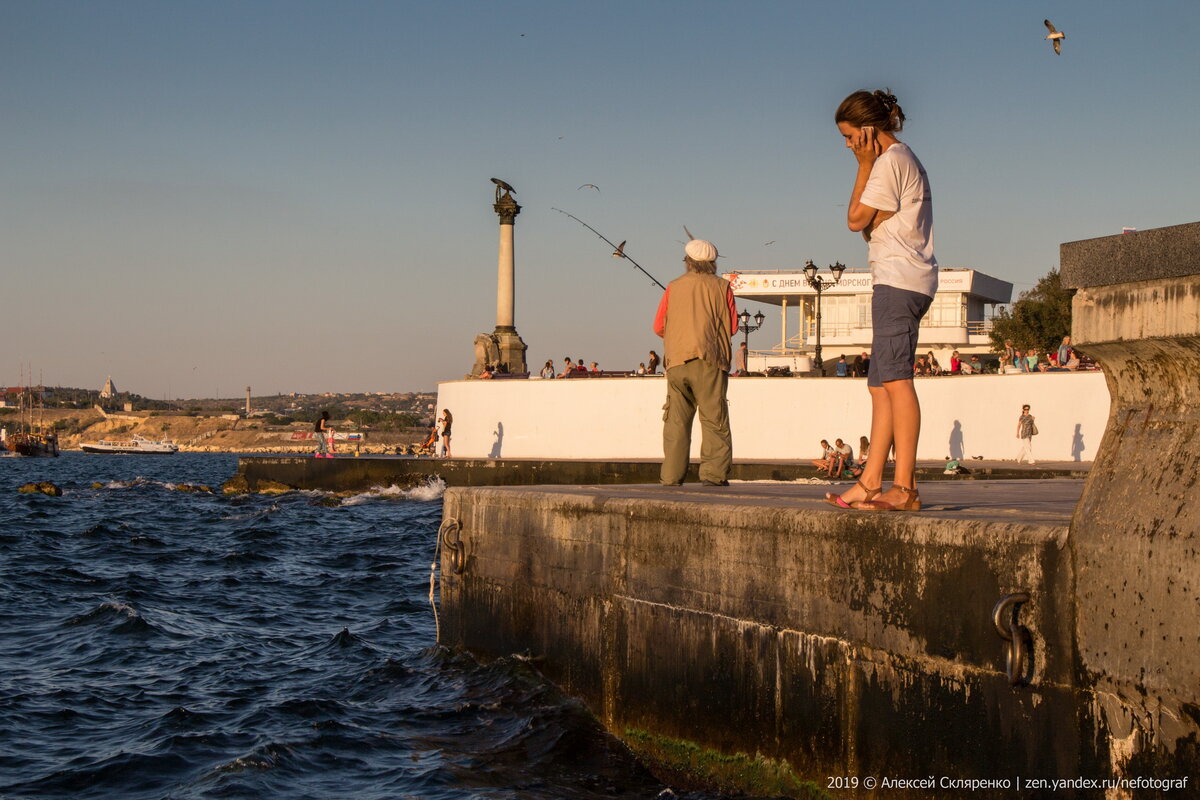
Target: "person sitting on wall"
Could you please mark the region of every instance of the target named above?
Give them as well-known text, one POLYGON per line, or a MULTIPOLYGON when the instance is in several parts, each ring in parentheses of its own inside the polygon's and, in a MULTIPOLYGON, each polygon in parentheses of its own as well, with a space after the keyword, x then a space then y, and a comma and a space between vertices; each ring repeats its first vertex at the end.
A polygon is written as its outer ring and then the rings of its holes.
POLYGON ((929 351, 926 357, 926 362, 928 365, 930 370, 929 374, 933 376, 939 376, 943 374, 943 371, 933 352, 929 351))
POLYGON ((849 365, 844 354, 839 357, 839 358, 835 366, 835 373, 836 377, 843 378, 849 376, 849 365))
POLYGON ((579 358, 575 367, 575 372, 586 375, 588 371, 583 359, 579 358))
POLYGON ((1059 366, 1068 370, 1077 370, 1080 364, 1080 360, 1071 346, 1071 336, 1064 336, 1058 350, 1058 354, 1059 366))
POLYGON ((837 438, 834 445, 830 465, 828 469, 827 476, 831 478, 835 478, 840 477, 844 469, 853 463, 853 451, 851 447, 841 439, 837 438))
POLYGON ((574 370, 574 364, 569 357, 564 357, 564 365, 562 373, 557 377, 562 378, 566 378, 571 377, 574 370))
POLYGON ((544 379, 553 379, 556 377, 552 360, 547 360, 540 373, 540 377, 544 379))
POLYGON ((601 371, 598 365, 598 362, 593 362, 590 363, 589 372, 594 373, 598 373, 601 371))
POLYGON ((950 369, 949 371, 951 375, 957 375, 961 373, 961 369, 962 363, 959 351, 955 350, 952 353, 950 361, 950 369))
POLYGON ((970 360, 966 366, 969 366, 973 374, 983 374, 984 370, 984 366, 983 364, 977 355, 972 355, 970 360))
POLYGON ((914 366, 914 376, 924 377, 931 375, 931 368, 925 357, 927 356, 919 356, 914 366))
POLYGON ((658 355, 654 350, 649 350, 648 359, 646 363, 647 374, 656 374, 657 368, 660 362, 660 359, 658 355))
POLYGON ((820 444, 822 455, 818 459, 814 459, 811 464, 821 470, 828 473, 834 453, 833 449, 827 440, 821 439, 820 444))

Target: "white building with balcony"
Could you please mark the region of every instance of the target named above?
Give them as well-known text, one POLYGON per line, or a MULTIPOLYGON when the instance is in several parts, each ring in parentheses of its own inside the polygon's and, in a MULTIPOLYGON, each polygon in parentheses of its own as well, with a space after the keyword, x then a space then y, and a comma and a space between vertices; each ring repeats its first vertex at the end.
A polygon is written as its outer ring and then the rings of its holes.
MULTIPOLYGON (((918 353, 933 351, 941 366, 948 368, 951 353, 956 349, 965 360, 975 354, 995 360, 988 332, 992 326, 985 307, 1011 302, 1013 284, 971 269, 939 268, 939 288, 919 328, 918 353)), ((787 366, 794 372, 809 372, 817 343, 817 291, 807 281, 802 269, 782 271, 738 271, 725 273, 737 298, 780 306, 781 336, 775 347, 751 349, 748 363, 750 371, 760 372, 774 366, 787 366)), ((869 351, 872 338, 871 311, 872 283, 869 269, 846 269, 838 283, 821 291, 820 343, 827 374, 841 354, 852 360, 854 356, 869 351)), ((826 284, 833 278, 825 273, 826 284)))

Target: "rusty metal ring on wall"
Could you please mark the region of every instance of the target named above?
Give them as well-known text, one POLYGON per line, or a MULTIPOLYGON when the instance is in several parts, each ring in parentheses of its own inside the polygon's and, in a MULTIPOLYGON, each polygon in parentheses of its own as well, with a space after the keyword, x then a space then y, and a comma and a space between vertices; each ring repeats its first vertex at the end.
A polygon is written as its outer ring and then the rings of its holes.
POLYGON ((1024 678, 1025 664, 1025 647, 1027 643, 1032 645, 1032 638, 1029 630, 1018 622, 1019 606, 1029 601, 1032 595, 1027 591, 1020 591, 1003 596, 994 606, 992 616, 994 625, 999 636, 1008 643, 1006 655, 1006 670, 1010 685, 1016 686, 1026 683, 1024 678))
POLYGON ((465 568, 466 562, 465 546, 461 539, 461 526, 456 518, 446 518, 442 523, 439 532, 440 545, 450 554, 449 558, 451 570, 456 574, 461 574, 465 568))

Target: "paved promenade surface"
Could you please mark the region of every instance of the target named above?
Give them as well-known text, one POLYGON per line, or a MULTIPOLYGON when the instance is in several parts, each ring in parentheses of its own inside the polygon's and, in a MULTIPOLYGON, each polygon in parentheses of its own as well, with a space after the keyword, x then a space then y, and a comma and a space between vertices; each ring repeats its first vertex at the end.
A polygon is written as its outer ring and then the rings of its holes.
POLYGON ((823 500, 825 492, 848 488, 852 483, 736 482, 727 487, 711 487, 692 482, 679 487, 667 487, 651 484, 633 484, 621 485, 508 487, 495 490, 528 493, 583 495, 600 499, 627 499, 647 502, 689 502, 735 506, 758 506, 811 509, 814 513, 896 518, 909 515, 942 520, 966 520, 1067 526, 1082 492, 1083 481, 1075 479, 1010 479, 1000 480, 970 480, 929 482, 918 486, 924 506, 920 512, 880 512, 848 511, 832 507, 823 500))

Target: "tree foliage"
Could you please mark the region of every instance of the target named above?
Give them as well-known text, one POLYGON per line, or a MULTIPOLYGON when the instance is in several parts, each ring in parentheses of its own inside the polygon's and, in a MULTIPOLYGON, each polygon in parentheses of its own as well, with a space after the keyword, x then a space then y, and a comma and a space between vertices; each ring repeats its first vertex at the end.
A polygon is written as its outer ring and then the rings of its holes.
POLYGON ((1033 349, 1039 352, 1055 352, 1063 337, 1071 333, 1071 304, 1074 291, 1063 286, 1058 270, 1052 270, 1041 278, 1035 287, 1022 293, 1009 310, 1001 309, 993 319, 993 327, 989 334, 996 352, 1003 352, 1005 340, 1011 340, 1015 348, 1021 350, 1033 349))

